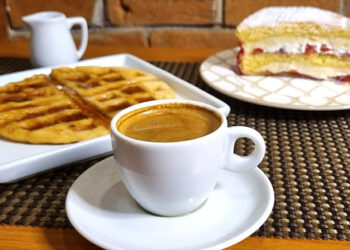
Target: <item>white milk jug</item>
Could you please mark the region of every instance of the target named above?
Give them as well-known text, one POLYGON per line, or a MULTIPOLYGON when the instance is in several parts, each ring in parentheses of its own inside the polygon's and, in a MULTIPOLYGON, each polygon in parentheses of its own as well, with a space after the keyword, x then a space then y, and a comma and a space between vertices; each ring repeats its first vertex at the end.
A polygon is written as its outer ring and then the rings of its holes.
POLYGON ((31 47, 30 56, 32 64, 36 67, 51 66, 69 63, 73 63, 79 60, 85 52, 88 40, 88 28, 86 20, 82 17, 66 17, 63 13, 52 11, 44 11, 22 17, 22 20, 31 28, 31 47), (79 25, 81 28, 81 37, 80 46, 77 51, 71 32, 72 25, 79 25))

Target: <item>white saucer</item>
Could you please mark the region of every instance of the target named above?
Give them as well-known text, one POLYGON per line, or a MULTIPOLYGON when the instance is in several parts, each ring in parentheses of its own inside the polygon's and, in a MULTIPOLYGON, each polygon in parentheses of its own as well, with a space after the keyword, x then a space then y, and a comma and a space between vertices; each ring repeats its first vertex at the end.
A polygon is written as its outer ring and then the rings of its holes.
POLYGON ((66 201, 66 208, 69 220, 78 232, 95 244, 101 247, 111 249, 194 249, 220 249, 228 247, 244 239, 256 231, 267 219, 273 207, 274 199, 274 193, 271 183, 260 169, 244 173, 233 173, 223 170, 215 189, 205 204, 196 211, 186 215, 177 217, 162 217, 149 214, 139 207, 129 194, 121 180, 114 159, 110 157, 98 163, 83 173, 74 183, 68 193, 66 201))

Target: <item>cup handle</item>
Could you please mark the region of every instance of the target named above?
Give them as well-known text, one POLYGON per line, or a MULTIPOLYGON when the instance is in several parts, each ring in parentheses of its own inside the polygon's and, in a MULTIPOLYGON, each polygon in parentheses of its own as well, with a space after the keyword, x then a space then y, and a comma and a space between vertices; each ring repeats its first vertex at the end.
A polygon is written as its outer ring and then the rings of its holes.
POLYGON ((70 29, 74 26, 72 25, 79 25, 81 28, 81 39, 79 48, 77 51, 77 56, 79 60, 83 55, 86 49, 88 40, 88 28, 86 20, 82 17, 70 17, 66 19, 69 26, 69 30, 70 29))
POLYGON ((231 171, 237 172, 241 172, 250 170, 258 166, 259 163, 263 160, 265 153, 265 145, 263 137, 255 130, 248 127, 240 126, 235 126, 233 127, 229 127, 228 130, 229 137, 228 144, 228 151, 229 157, 227 157, 227 161, 224 168, 231 171), (237 140, 237 139, 244 137, 251 139, 254 142, 255 146, 254 150, 247 156, 240 156, 236 154, 232 154, 233 148, 237 140))

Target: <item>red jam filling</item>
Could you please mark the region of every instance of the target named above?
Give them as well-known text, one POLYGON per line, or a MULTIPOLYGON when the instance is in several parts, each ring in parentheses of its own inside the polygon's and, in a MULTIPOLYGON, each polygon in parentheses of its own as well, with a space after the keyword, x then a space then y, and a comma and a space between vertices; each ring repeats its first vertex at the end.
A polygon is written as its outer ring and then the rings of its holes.
POLYGON ((307 43, 304 54, 313 54, 317 53, 315 48, 316 47, 308 44, 307 43))
POLYGON ((350 82, 350 75, 347 75, 343 76, 335 77, 335 80, 342 82, 350 82))
POLYGON ((238 52, 236 60, 237 60, 237 65, 239 69, 241 72, 242 73, 241 67, 242 59, 242 58, 244 54, 244 49, 243 49, 241 41, 238 41, 239 47, 240 47, 240 51, 238 52))
MULTIPOLYGON (((314 45, 307 44, 303 53, 307 55, 311 54, 315 54, 317 53, 316 48, 314 45)), ((322 55, 323 54, 328 54, 334 50, 331 49, 326 46, 328 45, 323 44, 320 49, 322 55)), ((264 53, 264 50, 261 48, 255 48, 254 50, 253 48, 252 54, 255 55, 259 54, 264 53)), ((275 52, 273 53, 277 54, 286 54, 286 53, 282 48, 275 52)), ((348 53, 343 53, 341 56, 343 57, 350 58, 350 52, 348 53)), ((241 42, 240 45, 241 47, 241 42)), ((242 51, 242 46, 241 49, 242 51)))
POLYGON ((329 49, 324 43, 321 47, 321 52, 325 53, 331 50, 332 49, 329 49))
POLYGON ((255 48, 252 52, 253 55, 259 54, 264 52, 264 50, 260 48, 255 48))

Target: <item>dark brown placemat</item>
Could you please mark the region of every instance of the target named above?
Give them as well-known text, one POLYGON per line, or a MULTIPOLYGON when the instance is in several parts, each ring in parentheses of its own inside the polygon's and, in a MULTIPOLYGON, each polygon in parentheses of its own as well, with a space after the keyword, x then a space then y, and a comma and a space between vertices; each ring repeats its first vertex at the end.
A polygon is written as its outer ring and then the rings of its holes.
MULTIPOLYGON (((276 201, 271 215, 261 228, 255 232, 253 236, 350 240, 350 111, 338 111, 318 112, 285 110, 260 106, 239 101, 221 94, 207 86, 199 76, 199 63, 152 62, 156 65, 176 75, 221 99, 230 105, 232 110, 228 118, 229 125, 243 125, 257 129, 263 136, 267 145, 267 151, 264 159, 260 167, 270 179, 274 188, 276 201)), ((48 227, 71 227, 65 213, 65 196, 70 186, 81 173, 99 160, 95 160, 84 163, 75 164, 39 176, 12 184, 6 184, 0 185, 0 224, 11 225, 28 225, 48 227)), ((6 73, 26 69, 30 67, 29 61, 25 59, 0 58, 0 73, 6 73)), ((239 140, 235 150, 241 154, 246 154, 250 151, 252 146, 249 141, 239 140)))

